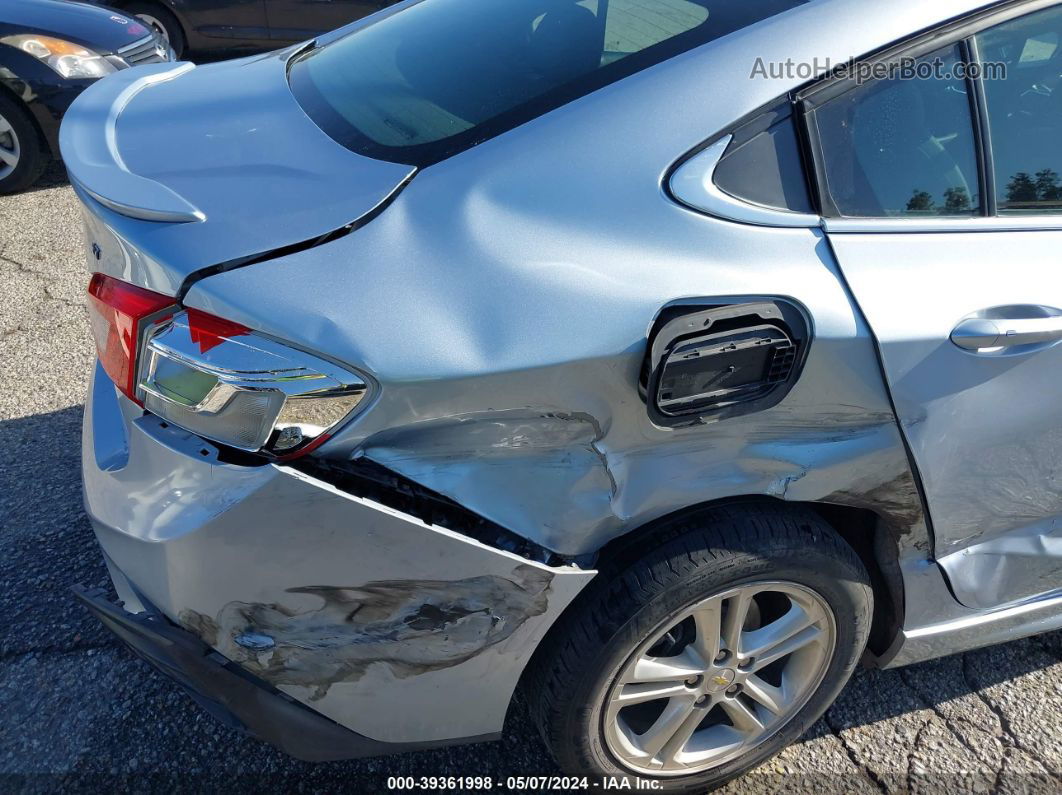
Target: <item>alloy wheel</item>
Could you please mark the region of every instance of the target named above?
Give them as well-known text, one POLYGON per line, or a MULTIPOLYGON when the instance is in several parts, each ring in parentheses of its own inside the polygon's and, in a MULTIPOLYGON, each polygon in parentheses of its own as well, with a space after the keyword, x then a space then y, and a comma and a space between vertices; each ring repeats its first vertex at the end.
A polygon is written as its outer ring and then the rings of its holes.
POLYGON ((8 177, 18 165, 21 155, 21 150, 18 137, 10 122, 0 114, 0 180, 8 177))
POLYGON ((766 742, 803 708, 823 680, 837 642, 833 612, 822 597, 810 589, 792 582, 756 582, 729 589, 692 605, 664 622, 627 660, 610 689, 604 714, 604 734, 607 746, 616 759, 633 772, 661 776, 689 775, 718 766, 766 742))

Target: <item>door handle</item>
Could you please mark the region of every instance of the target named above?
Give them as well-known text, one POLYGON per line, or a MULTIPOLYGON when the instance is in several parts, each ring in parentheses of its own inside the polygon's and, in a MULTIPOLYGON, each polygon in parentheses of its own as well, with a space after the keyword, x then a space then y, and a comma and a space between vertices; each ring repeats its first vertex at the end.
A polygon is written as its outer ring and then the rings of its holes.
POLYGON ((1004 347, 1011 347, 1049 343, 1062 340, 1062 316, 1050 316, 1027 318, 971 318, 958 323, 951 335, 951 341, 960 348, 971 351, 1004 347))

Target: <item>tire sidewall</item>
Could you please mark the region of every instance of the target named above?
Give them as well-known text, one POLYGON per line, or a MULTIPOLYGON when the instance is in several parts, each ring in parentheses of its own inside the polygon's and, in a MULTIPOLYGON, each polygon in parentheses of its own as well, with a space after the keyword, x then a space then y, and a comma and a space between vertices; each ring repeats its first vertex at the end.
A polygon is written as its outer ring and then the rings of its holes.
POLYGON ((681 778, 653 777, 669 790, 699 790, 720 785, 764 761, 800 737, 837 697, 862 653, 870 627, 872 608, 872 595, 862 571, 847 571, 836 559, 811 548, 772 552, 769 557, 743 553, 719 568, 704 569, 667 585, 638 610, 611 638, 577 684, 567 718, 578 725, 569 727, 588 739, 581 763, 602 775, 652 778, 623 768, 608 749, 603 736, 604 702, 618 673, 638 647, 666 621, 698 601, 740 585, 764 581, 786 581, 805 586, 820 595, 833 610, 836 634, 835 651, 821 683, 806 704, 782 727, 753 750, 711 770, 681 778))
POLYGON ((0 115, 10 123, 18 140, 20 151, 20 159, 13 171, 5 177, 0 178, 0 194, 7 194, 24 190, 36 181, 46 164, 44 150, 41 144, 39 133, 27 110, 6 95, 0 94, 0 115))
POLYGON ((187 45, 182 27, 178 19, 166 8, 160 5, 139 2, 130 4, 126 8, 127 12, 137 17, 139 21, 147 25, 147 21, 141 18, 141 13, 150 16, 165 28, 169 44, 178 60, 184 55, 187 45))

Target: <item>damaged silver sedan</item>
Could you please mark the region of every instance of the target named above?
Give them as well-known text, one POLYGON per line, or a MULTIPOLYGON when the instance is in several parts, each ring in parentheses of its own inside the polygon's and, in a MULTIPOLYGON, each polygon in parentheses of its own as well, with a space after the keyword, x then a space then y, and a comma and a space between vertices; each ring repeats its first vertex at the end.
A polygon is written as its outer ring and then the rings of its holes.
POLYGON ((80 599, 140 655, 177 680, 214 715, 306 760, 339 759, 499 737, 515 694, 522 691, 559 765, 576 776, 643 776, 675 790, 699 791, 741 774, 797 738, 834 700, 858 662, 891 667, 1062 626, 1061 352, 1062 120, 1055 103, 1062 66, 1062 6, 1050 2, 761 0, 411 0, 300 47, 213 65, 163 64, 126 71, 89 88, 68 112, 60 140, 72 183, 84 206, 91 315, 99 356, 84 421, 84 498, 119 598, 77 589, 80 599))

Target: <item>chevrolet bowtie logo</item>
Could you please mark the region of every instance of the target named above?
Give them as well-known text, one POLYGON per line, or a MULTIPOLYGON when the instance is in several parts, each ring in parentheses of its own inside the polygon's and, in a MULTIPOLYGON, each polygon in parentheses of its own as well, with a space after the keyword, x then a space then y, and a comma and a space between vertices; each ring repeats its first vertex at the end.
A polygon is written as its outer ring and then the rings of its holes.
POLYGON ((724 676, 719 675, 712 677, 713 683, 720 686, 728 684, 729 680, 724 676))

